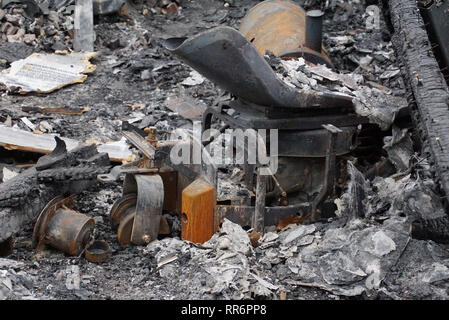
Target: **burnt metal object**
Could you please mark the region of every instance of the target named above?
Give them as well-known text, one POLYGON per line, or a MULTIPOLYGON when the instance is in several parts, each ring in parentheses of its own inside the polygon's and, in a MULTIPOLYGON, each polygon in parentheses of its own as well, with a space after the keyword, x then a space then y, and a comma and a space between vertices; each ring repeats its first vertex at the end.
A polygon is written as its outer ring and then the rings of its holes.
MULTIPOLYGON (((264 1, 251 8, 242 21, 239 30, 256 48, 261 55, 265 54, 267 50, 282 58, 287 57, 301 57, 313 63, 325 64, 331 68, 333 67, 332 63, 322 45, 320 40, 319 48, 309 49, 306 43, 308 37, 307 33, 308 23, 304 9, 297 5, 289 1, 281 0, 264 1)), ((315 25, 313 30, 317 29, 315 25)))
MULTIPOLYGON (((325 157, 316 157, 312 158, 308 157, 278 157, 278 169, 275 176, 285 193, 289 195, 295 195, 295 201, 301 201, 308 202, 312 199, 314 194, 318 194, 320 192, 325 176, 325 157)), ((277 187, 274 179, 270 179, 267 186, 267 198, 271 199, 286 198, 282 195, 282 191, 277 187)))
POLYGON ((164 189, 162 179, 159 175, 133 175, 137 184, 137 199, 135 217, 131 236, 131 240, 134 244, 139 245, 147 244, 151 241, 156 240, 159 233, 160 222, 162 214, 162 209, 164 197, 164 189))
POLYGON ((121 220, 125 217, 135 212, 135 208, 137 201, 137 193, 127 193, 120 198, 116 200, 110 212, 110 222, 113 229, 117 229, 119 225, 121 220))
POLYGON ((96 240, 86 248, 85 253, 85 258, 89 261, 95 263, 101 263, 109 259, 111 252, 110 248, 107 242, 103 240, 96 240))
POLYGON ((101 174, 97 176, 97 180, 100 182, 107 183, 111 183, 119 180, 119 177, 123 174, 129 173, 142 174, 156 173, 161 172, 161 170, 157 168, 137 168, 136 166, 136 162, 131 162, 120 166, 116 166, 112 168, 110 172, 106 174, 101 174))
POLYGON ((118 227, 117 236, 119 244, 123 247, 125 247, 131 243, 131 239, 132 231, 134 223, 135 211, 134 212, 122 218, 118 227))
MULTIPOLYGON (((119 244, 123 247, 125 247, 132 243, 131 238, 134 223, 135 213, 135 206, 129 211, 123 213, 125 214, 120 214, 120 219, 116 229, 117 229, 117 239, 119 244)), ((165 235, 170 234, 170 227, 168 224, 167 219, 163 216, 161 216, 159 227, 159 235, 165 235)))
POLYGON ((352 97, 331 92, 320 92, 312 90, 298 90, 287 85, 279 79, 264 58, 258 53, 256 48, 238 31, 229 27, 218 27, 199 34, 189 39, 185 38, 168 38, 164 43, 165 48, 203 75, 241 99, 266 107, 282 107, 311 112, 313 111, 332 110, 336 112, 341 112, 341 108, 353 108, 352 97))
POLYGON ((98 153, 95 145, 82 145, 67 152, 62 152, 64 148, 60 145, 51 154, 43 156, 44 160, 38 161, 39 165, 26 170, 19 175, 5 182, 0 185, 0 242, 5 240, 36 220, 39 214, 49 201, 58 196, 66 196, 79 193, 95 184, 97 175, 109 171, 109 159, 107 153, 98 153))
MULTIPOLYGON (((329 135, 328 131, 322 129, 320 130, 294 131, 290 132, 283 130, 279 132, 279 145, 278 156, 304 157, 327 157, 329 135)), ((357 127, 343 127, 333 143, 334 153, 337 155, 341 155, 346 154, 356 147, 357 127)))
MULTIPOLYGON (((277 225, 279 221, 283 220, 289 217, 304 216, 310 215, 311 206, 310 203, 305 202, 305 203, 283 206, 276 206, 270 207, 266 206, 264 211, 264 226, 277 225)), ((216 207, 216 211, 215 218, 218 223, 225 218, 244 227, 252 226, 255 212, 255 206, 224 205, 218 204, 216 207)))
POLYGON ((42 244, 47 244, 62 251, 71 255, 76 256, 80 254, 90 240, 95 224, 94 220, 85 215, 72 210, 67 207, 73 204, 73 196, 66 198, 59 196, 49 202, 42 211, 37 220, 33 232, 33 244, 38 252, 42 244))
POLYGON ((449 195, 449 139, 448 130, 449 116, 448 112, 449 104, 449 90, 432 51, 431 45, 425 28, 423 19, 420 15, 416 1, 412 0, 390 0, 389 5, 394 32, 392 41, 408 91, 413 94, 408 97, 413 121, 422 140, 422 152, 430 157, 431 167, 445 194, 449 195))
POLYGON ((320 10, 311 10, 306 13, 306 27, 305 46, 313 50, 321 53, 322 47, 322 21, 324 13, 320 10))
POLYGON ((265 216, 265 212, 266 190, 267 176, 262 175, 259 168, 257 173, 256 186, 256 192, 255 209, 254 214, 252 220, 252 228, 257 232, 263 233, 265 224, 264 220, 265 216))
POLYGON ((130 212, 134 214, 133 222, 130 241, 134 244, 139 245, 147 244, 156 239, 159 233, 160 222, 162 214, 164 195, 164 187, 162 179, 158 174, 151 175, 137 174, 126 174, 123 189, 124 198, 119 199, 118 208, 113 207, 111 218, 113 226, 119 221, 129 216, 130 212), (131 205, 136 198, 135 206, 131 205), (132 195, 127 197, 128 193, 132 195))
MULTIPOLYGON (((202 154, 203 159, 208 158, 208 161, 201 161, 201 164, 193 164, 198 162, 192 159, 188 162, 193 165, 173 164, 170 158, 170 153, 173 147, 182 147, 182 143, 190 147, 194 145, 198 150, 203 149, 202 141, 191 135, 185 136, 185 140, 163 141, 155 141, 151 142, 144 138, 145 132, 126 122, 123 122, 122 129, 123 134, 128 140, 131 143, 143 153, 148 163, 147 169, 151 170, 156 168, 156 173, 168 168, 169 168, 178 172, 192 181, 201 176, 211 184, 216 186, 217 180, 217 170, 207 151, 202 154)), ((135 170, 130 168, 129 173, 133 173, 132 170, 138 171, 142 169, 134 166, 135 170)))
MULTIPOLYGON (((187 182, 200 178, 212 191, 212 198, 215 202, 215 194, 217 179, 217 170, 210 156, 204 148, 201 140, 193 136, 187 134, 184 140, 175 140, 157 141, 156 132, 150 132, 148 136, 144 137, 141 132, 129 124, 124 124, 123 131, 126 138, 143 153, 143 157, 136 161, 134 168, 130 168, 125 177, 123 191, 123 197, 117 200, 111 211, 111 223, 113 227, 118 226, 117 236, 119 244, 124 247, 131 243, 139 245, 144 245, 156 239, 159 234, 169 234, 169 227, 167 221, 162 215, 162 209, 173 212, 180 210, 181 204, 178 200, 181 192, 185 190, 178 187, 178 176, 181 175, 180 184, 186 186, 187 182), (173 147, 202 148, 202 160, 209 157, 209 161, 203 161, 199 164, 173 164, 170 158, 171 151, 173 147), (153 174, 141 174, 135 173, 142 169, 155 170, 153 174)), ((188 161, 193 163, 196 161, 188 161)))
MULTIPOLYGON (((278 131, 278 148, 277 156, 279 156, 281 162, 282 157, 295 158, 297 162, 303 163, 307 161, 307 166, 302 165, 299 167, 290 160, 287 165, 295 169, 302 167, 316 168, 315 161, 305 160, 304 158, 324 158, 327 156, 328 144, 329 139, 327 130, 323 129, 322 124, 327 123, 340 127, 342 131, 336 138, 333 144, 336 155, 340 156, 348 153, 357 146, 357 136, 358 132, 357 125, 366 122, 366 119, 350 114, 346 116, 311 116, 295 117, 291 115, 281 115, 286 118, 273 119, 267 118, 255 105, 244 104, 239 101, 231 101, 230 103, 222 105, 217 108, 208 108, 203 115, 203 132, 211 128, 213 118, 220 120, 231 127, 244 129, 248 128, 259 129, 282 129, 278 131)), ((254 166, 248 164, 246 169, 245 182, 248 187, 252 186, 252 179, 254 170, 254 166)), ((290 177, 295 175, 288 174, 282 178, 282 185, 287 189, 299 182, 290 183, 290 177)), ((323 168, 320 172, 324 172, 324 160, 322 163, 323 168)), ((207 142, 211 141, 210 137, 207 142)))
POLYGON ((310 114, 303 114, 301 115, 289 113, 272 117, 268 117, 263 110, 261 110, 252 104, 234 100, 221 105, 219 108, 213 107, 206 109, 203 115, 203 131, 211 127, 212 118, 216 118, 223 121, 230 126, 236 128, 272 129, 293 130, 304 130, 322 129, 321 124, 328 123, 340 127, 356 126, 360 124, 368 123, 368 119, 353 113, 339 114, 327 114, 322 115, 310 114))
POLYGON ((318 213, 318 206, 329 196, 333 194, 334 182, 336 174, 335 172, 336 162, 336 156, 335 143, 337 139, 338 134, 342 133, 342 130, 332 125, 327 124, 322 126, 328 131, 328 145, 326 157, 325 168, 325 176, 323 185, 321 190, 317 197, 313 200, 312 205, 312 220, 316 220, 318 213))
POLYGON ((143 153, 147 158, 151 160, 154 159, 155 148, 137 132, 134 130, 123 130, 122 133, 125 137, 127 139, 143 153))
POLYGON ((125 178, 122 197, 116 201, 111 210, 110 215, 111 226, 114 228, 118 226, 118 233, 119 243, 124 246, 131 242, 137 245, 144 245, 158 238, 161 221, 164 199, 164 185, 161 176, 157 174, 150 175, 140 174, 127 174, 125 178))

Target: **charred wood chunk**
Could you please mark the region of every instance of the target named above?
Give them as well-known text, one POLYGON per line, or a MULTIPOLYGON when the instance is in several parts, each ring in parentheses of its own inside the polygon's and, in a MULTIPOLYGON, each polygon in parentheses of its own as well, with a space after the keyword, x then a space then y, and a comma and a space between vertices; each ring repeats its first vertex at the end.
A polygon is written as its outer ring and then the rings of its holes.
POLYGON ((31 168, 0 185, 0 242, 4 241, 35 220, 43 208, 50 200, 59 195, 67 195, 79 193, 95 184, 97 175, 106 172, 109 168, 109 159, 106 153, 98 153, 95 145, 82 145, 67 152, 65 144, 62 140, 57 141, 57 145, 53 152, 40 158, 36 167, 31 168))
POLYGON ((54 150, 49 154, 41 157, 38 161, 36 165, 36 170, 43 170, 59 164, 63 164, 67 158, 67 152, 65 143, 63 140, 56 136, 55 139, 57 144, 54 150))

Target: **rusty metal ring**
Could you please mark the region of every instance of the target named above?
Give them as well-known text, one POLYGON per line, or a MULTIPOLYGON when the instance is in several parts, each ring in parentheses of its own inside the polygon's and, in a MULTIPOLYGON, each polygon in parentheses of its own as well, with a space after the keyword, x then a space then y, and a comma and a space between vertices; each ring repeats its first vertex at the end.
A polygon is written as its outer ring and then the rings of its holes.
POLYGON ((123 247, 125 247, 131 243, 131 237, 134 221, 135 215, 135 211, 122 218, 119 225, 117 233, 117 236, 119 244, 123 247))
POLYGON ((137 193, 130 193, 124 195, 116 201, 111 209, 110 214, 110 222, 113 229, 116 229, 120 223, 121 219, 129 214, 134 211, 136 206, 137 200, 137 193))
POLYGON ((85 257, 88 261, 96 263, 100 263, 106 261, 110 256, 111 252, 110 248, 108 244, 105 240, 96 240, 86 248, 85 255, 85 257))

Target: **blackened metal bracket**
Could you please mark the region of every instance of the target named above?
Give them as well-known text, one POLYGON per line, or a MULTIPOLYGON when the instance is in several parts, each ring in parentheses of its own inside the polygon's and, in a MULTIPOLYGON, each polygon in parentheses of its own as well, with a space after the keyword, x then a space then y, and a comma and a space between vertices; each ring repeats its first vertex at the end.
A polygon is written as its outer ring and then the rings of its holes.
POLYGON ((319 206, 326 198, 334 193, 334 189, 335 171, 336 161, 335 142, 339 133, 342 133, 342 130, 330 124, 325 125, 321 126, 328 131, 328 145, 325 166, 325 176, 323 186, 320 192, 317 197, 313 200, 312 205, 312 220, 316 220, 318 213, 319 213, 318 208, 319 206))

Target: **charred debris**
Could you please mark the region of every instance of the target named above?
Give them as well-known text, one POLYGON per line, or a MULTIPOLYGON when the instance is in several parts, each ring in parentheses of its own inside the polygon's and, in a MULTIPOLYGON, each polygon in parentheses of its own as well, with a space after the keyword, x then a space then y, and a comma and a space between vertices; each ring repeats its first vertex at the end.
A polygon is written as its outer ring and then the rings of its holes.
POLYGON ((445 299, 449 298, 448 150, 449 94, 447 83, 447 1, 379 1, 357 0, 300 1, 112 0, 0 0, 0 176, 0 299, 174 299, 445 299), (248 129, 265 130, 266 136, 249 133, 241 142, 232 134, 248 129), (255 160, 252 142, 267 161, 255 160), (186 161, 176 161, 181 151, 186 161))

